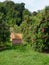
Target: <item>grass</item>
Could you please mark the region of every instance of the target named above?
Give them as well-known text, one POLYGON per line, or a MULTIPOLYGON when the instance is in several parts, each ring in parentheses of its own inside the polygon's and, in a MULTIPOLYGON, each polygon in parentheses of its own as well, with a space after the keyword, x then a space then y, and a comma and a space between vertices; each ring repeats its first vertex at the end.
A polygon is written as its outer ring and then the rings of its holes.
POLYGON ((6 50, 0 52, 0 65, 49 65, 49 54, 39 53, 34 51, 30 49, 30 51, 27 47, 27 50, 21 49, 22 50, 18 49, 14 49, 6 50))

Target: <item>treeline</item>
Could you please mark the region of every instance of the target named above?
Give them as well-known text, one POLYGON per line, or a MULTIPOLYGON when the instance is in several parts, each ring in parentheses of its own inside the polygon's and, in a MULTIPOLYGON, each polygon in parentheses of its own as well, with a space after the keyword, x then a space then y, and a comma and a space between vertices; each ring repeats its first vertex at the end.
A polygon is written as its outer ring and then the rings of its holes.
POLYGON ((13 31, 17 33, 22 33, 23 35, 23 39, 24 43, 22 44, 27 45, 31 45, 31 48, 32 46, 35 50, 40 51, 42 51, 49 50, 49 6, 45 7, 45 9, 41 10, 36 11, 38 12, 35 11, 31 13, 28 9, 25 8, 25 4, 24 3, 20 3, 19 5, 19 3, 15 3, 12 1, 3 1, 5 2, 0 2, 0 42, 2 45, 2 41, 4 45, 6 41, 9 41, 10 37, 10 28, 13 28, 12 32, 13 31))

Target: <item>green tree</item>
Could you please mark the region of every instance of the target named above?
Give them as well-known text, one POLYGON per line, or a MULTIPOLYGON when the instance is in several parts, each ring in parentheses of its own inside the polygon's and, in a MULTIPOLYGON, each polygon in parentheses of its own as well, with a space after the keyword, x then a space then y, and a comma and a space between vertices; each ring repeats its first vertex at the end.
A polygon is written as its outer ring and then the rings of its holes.
MULTIPOLYGON (((39 13, 43 15, 41 15, 42 17, 39 21, 38 23, 40 24, 36 25, 36 29, 35 27, 36 31, 34 30, 35 31, 34 34, 35 38, 34 39, 34 46, 36 50, 41 51, 49 51, 49 13, 48 15, 49 11, 49 8, 46 7, 44 11, 42 12, 44 13, 39 13), (46 14, 47 14, 47 15, 46 16, 46 14)), ((37 16, 37 18, 38 18, 38 17, 37 16)))
POLYGON ((4 14, 2 13, 0 13, 0 44, 2 41, 3 45, 7 40, 8 42, 10 35, 10 30, 9 26, 6 22, 4 18, 4 14))

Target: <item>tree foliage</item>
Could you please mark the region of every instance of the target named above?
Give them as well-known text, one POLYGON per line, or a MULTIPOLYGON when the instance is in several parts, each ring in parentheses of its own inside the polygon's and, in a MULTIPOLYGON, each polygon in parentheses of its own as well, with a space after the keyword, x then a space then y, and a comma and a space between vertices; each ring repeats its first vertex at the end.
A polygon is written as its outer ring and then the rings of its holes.
POLYGON ((34 34, 35 36, 34 40, 35 38, 34 44, 36 45, 34 46, 36 50, 41 51, 45 51, 49 50, 49 13, 48 15, 49 11, 49 7, 46 7, 44 11, 44 13, 43 11, 41 17, 42 15, 42 19, 40 19, 38 26, 37 24, 35 30, 36 28, 36 30, 34 34))
POLYGON ((7 0, 3 2, 0 2, 0 42, 3 42, 1 41, 6 42, 7 39, 9 39, 10 29, 10 27, 12 27, 14 32, 18 33, 22 33, 23 34, 23 38, 24 42, 26 42, 32 46, 34 47, 32 48, 36 48, 34 49, 40 51, 49 50, 49 6, 46 6, 45 9, 41 10, 36 11, 38 12, 35 11, 31 13, 28 9, 25 8, 25 4, 23 3, 15 3, 12 1, 7 0))

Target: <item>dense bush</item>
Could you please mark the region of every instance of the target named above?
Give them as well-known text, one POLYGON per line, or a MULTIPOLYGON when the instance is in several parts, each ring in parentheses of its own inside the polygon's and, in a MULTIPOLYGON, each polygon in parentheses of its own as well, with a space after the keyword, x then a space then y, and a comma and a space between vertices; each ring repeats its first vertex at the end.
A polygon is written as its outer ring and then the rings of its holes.
POLYGON ((42 20, 41 18, 38 25, 36 25, 35 29, 37 30, 35 31, 34 32, 34 46, 35 50, 40 51, 48 51, 49 49, 49 13, 48 15, 49 11, 48 7, 45 8, 45 12, 43 12, 41 16, 42 16, 42 20), (43 16, 43 14, 44 14, 44 15, 43 16))
POLYGON ((49 7, 48 5, 45 9, 35 12, 35 10, 32 14, 27 8, 26 10, 24 5, 26 5, 24 3, 20 3, 19 5, 19 3, 15 3, 12 1, 3 1, 5 2, 0 2, 0 42, 2 44, 1 42, 5 43, 3 42, 8 42, 8 39, 10 39, 9 36, 10 36, 10 32, 12 30, 13 32, 18 33, 22 33, 23 35, 23 43, 25 44, 21 45, 25 47, 28 45, 33 46, 34 49, 38 51, 45 51, 49 50, 49 7), (10 29, 11 27, 12 29, 11 30, 10 29))

